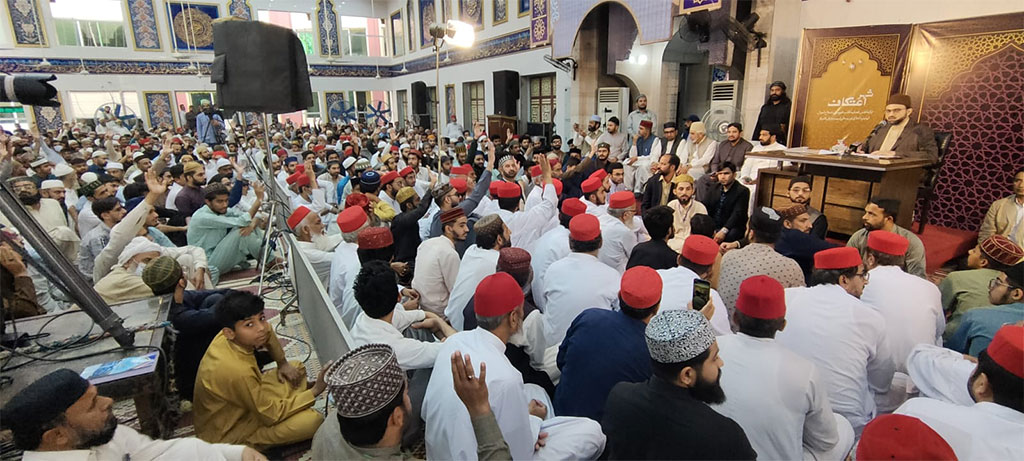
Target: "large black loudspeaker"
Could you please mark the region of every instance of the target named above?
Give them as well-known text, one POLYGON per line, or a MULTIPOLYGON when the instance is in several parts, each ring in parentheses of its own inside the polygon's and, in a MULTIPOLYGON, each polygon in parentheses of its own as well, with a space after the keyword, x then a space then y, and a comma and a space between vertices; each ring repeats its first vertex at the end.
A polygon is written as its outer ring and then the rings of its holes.
POLYGON ((305 55, 302 44, 291 30, 265 23, 252 21, 227 21, 214 24, 213 30, 214 44, 214 59, 211 69, 211 82, 217 84, 217 107, 230 110, 272 113, 287 113, 310 108, 313 102, 305 55))
POLYGON ((495 114, 513 117, 517 117, 517 111, 519 95, 519 73, 512 71, 493 71, 494 104, 495 114))
POLYGON ((420 126, 427 127, 431 126, 429 118, 428 97, 427 87, 424 82, 418 81, 412 83, 411 89, 412 111, 412 119, 420 126))

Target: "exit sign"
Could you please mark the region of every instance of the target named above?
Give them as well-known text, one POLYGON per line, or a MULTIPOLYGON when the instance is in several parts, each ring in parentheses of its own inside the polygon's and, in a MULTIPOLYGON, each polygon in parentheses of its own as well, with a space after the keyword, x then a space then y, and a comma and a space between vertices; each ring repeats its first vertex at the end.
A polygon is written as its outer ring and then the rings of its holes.
POLYGON ((16 106, 18 107, 0 107, 0 113, 24 113, 24 108, 20 106, 16 106))

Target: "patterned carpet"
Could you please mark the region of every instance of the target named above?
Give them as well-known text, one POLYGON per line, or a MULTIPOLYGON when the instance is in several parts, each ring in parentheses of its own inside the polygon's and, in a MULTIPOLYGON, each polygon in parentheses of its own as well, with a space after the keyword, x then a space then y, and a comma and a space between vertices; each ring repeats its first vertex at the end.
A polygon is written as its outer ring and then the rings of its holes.
MULTIPOLYGON (((288 359, 302 361, 306 367, 308 380, 315 380, 320 370, 320 363, 315 352, 310 345, 311 339, 301 315, 295 307, 291 306, 284 316, 281 315, 287 301, 294 297, 291 287, 282 287, 266 284, 264 291, 265 312, 268 320, 280 339, 286 355, 288 359)), ((230 273, 223 277, 217 288, 229 288, 257 293, 259 286, 259 271, 254 269, 230 273)), ((194 435, 191 402, 177 400, 176 390, 168 393, 172 408, 178 408, 180 415, 173 437, 188 437, 194 435)), ((309 461, 310 442, 306 442, 279 448, 265 453, 269 458, 290 461, 309 461)), ((120 422, 136 429, 140 429, 133 400, 128 399, 115 402, 114 413, 120 422)), ((322 394, 314 406, 318 411, 325 412, 326 394, 322 394)), ((266 369, 271 369, 276 365, 270 364, 266 369)))

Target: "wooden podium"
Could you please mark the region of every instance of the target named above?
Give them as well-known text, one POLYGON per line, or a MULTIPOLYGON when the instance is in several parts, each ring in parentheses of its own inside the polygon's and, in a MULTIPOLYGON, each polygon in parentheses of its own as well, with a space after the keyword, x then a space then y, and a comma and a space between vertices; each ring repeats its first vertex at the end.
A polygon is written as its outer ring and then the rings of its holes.
POLYGON ((514 134, 518 132, 517 118, 508 116, 498 115, 487 115, 487 123, 486 128, 488 136, 495 134, 500 135, 502 143, 507 143, 506 134, 510 128, 514 134))
POLYGON ((779 160, 780 168, 760 169, 755 200, 757 205, 781 209, 791 205, 788 196, 789 179, 801 174, 813 175, 811 206, 820 210, 828 218, 830 231, 849 235, 862 228, 862 218, 866 204, 873 196, 900 200, 900 208, 897 213, 896 223, 907 229, 911 228, 918 186, 925 167, 931 163, 928 159, 910 158, 876 159, 862 156, 851 156, 825 155, 788 150, 747 153, 747 158, 779 160), (781 167, 781 162, 790 162, 797 166, 781 167))

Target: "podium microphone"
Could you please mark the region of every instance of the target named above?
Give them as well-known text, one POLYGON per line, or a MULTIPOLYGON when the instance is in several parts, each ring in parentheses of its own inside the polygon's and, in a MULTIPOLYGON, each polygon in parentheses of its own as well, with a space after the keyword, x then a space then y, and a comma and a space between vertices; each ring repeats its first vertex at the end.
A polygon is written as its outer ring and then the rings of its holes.
POLYGON ((0 87, 0 102, 14 102, 29 105, 56 107, 60 106, 60 102, 56 101, 57 89, 47 82, 55 81, 57 77, 53 74, 28 74, 26 75, 3 75, 0 87))

